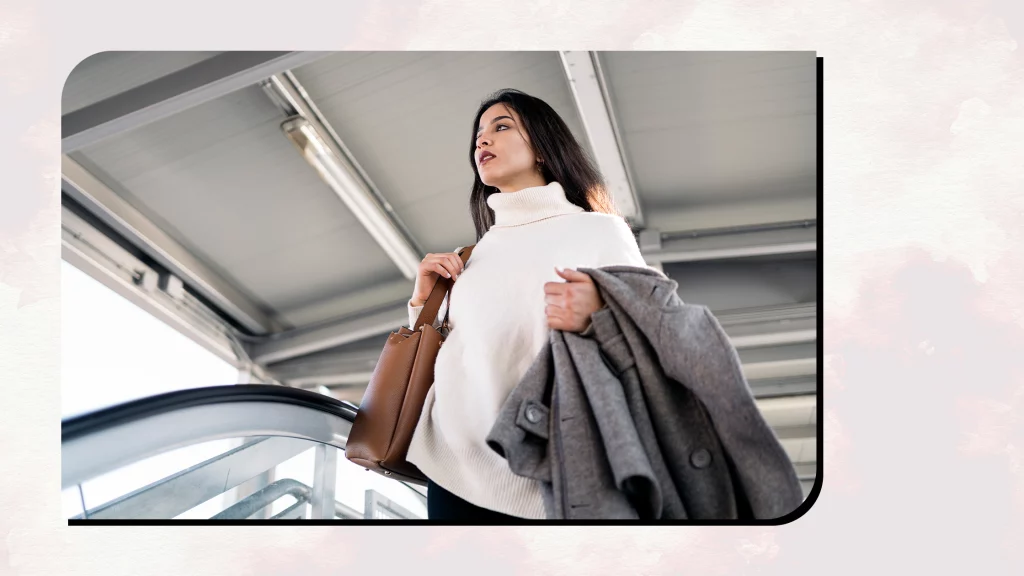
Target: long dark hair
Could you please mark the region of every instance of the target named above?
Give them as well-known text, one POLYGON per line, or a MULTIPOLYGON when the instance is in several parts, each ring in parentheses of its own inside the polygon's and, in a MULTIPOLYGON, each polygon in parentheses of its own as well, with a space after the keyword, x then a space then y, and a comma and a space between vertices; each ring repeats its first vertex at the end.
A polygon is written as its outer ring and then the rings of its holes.
POLYGON ((485 185, 481 180, 475 161, 477 133, 480 120, 484 112, 495 104, 503 104, 517 113, 535 154, 542 159, 541 170, 546 184, 556 181, 563 187, 567 200, 589 212, 599 212, 618 215, 603 182, 601 175, 560 116, 543 100, 514 89, 503 89, 489 96, 480 106, 473 121, 471 146, 469 157, 474 174, 474 180, 470 201, 470 208, 478 242, 494 223, 495 219, 494 213, 487 203, 489 195, 500 192, 497 188, 485 185))

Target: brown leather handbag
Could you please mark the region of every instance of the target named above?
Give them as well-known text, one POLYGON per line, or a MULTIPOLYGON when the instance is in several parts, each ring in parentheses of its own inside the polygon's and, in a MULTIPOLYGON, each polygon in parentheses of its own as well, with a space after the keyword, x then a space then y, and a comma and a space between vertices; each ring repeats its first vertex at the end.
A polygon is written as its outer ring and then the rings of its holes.
MULTIPOLYGON (((391 478, 426 485, 428 479, 416 466, 405 459, 428 392, 434 380, 434 363, 441 345, 448 332, 448 318, 451 305, 450 291, 453 284, 451 279, 439 276, 413 328, 401 327, 398 331, 390 334, 370 379, 348 438, 345 453, 350 461, 391 478), (433 325, 446 294, 450 298, 440 332, 433 325)), ((465 267, 475 245, 458 251, 465 267)))

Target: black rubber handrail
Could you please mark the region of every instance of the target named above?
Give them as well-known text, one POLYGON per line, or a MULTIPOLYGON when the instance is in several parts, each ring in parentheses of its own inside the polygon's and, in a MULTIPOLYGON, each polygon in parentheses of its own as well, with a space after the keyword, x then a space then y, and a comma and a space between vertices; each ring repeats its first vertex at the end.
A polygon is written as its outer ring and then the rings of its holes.
POLYGON ((356 409, 350 404, 311 391, 277 385, 241 384, 182 390, 143 398, 78 416, 62 421, 61 438, 63 442, 133 421, 185 408, 223 403, 246 402, 270 402, 300 406, 327 413, 354 422, 356 409))

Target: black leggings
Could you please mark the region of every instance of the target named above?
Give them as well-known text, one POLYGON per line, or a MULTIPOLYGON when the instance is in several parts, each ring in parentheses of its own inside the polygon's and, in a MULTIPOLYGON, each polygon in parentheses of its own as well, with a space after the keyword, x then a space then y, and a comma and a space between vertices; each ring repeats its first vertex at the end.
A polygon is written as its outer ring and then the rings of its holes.
POLYGON ((495 511, 479 507, 462 499, 441 487, 432 481, 428 481, 428 492, 427 497, 428 519, 433 520, 520 520, 520 518, 503 514, 495 511))

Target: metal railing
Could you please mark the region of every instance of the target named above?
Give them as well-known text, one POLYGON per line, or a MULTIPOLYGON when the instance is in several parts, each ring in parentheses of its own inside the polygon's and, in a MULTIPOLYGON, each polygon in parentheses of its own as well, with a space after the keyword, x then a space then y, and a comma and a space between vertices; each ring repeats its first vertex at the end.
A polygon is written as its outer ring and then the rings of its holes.
POLYGON ((115 500, 83 513, 74 519, 156 519, 173 518, 260 475, 266 471, 312 447, 308 441, 278 437, 258 437, 245 442, 240 446, 127 494, 115 500))
MULTIPOLYGON (((314 489, 294 479, 283 479, 274 482, 238 502, 211 518, 216 519, 245 519, 250 517, 285 496, 290 496, 296 499, 294 504, 282 512, 272 517, 272 519, 293 518, 304 518, 306 505, 312 503, 314 489)), ((333 501, 333 516, 351 520, 357 520, 364 517, 358 511, 337 501, 333 501)))
MULTIPOLYGON (((242 445, 74 517, 73 519, 162 519, 173 518, 254 478, 259 477, 283 462, 311 449, 317 451, 313 488, 293 478, 279 479, 264 486, 213 516, 212 519, 244 519, 269 516, 267 508, 283 497, 289 496, 295 499, 294 503, 270 519, 305 519, 309 510, 312 519, 417 519, 421 517, 374 490, 366 490, 366 505, 363 513, 334 499, 335 470, 338 464, 336 448, 291 438, 263 437, 246 440, 242 445), (329 484, 318 491, 316 484, 329 484)), ((409 487, 422 500, 426 500, 421 493, 409 487)))
MULTIPOLYGON (((268 518, 269 506, 284 496, 292 496, 296 502, 272 518, 353 519, 369 517, 335 500, 340 451, 344 449, 357 408, 316 393, 278 386, 239 385, 182 391, 138 400, 62 422, 62 488, 78 489, 82 513, 70 519, 168 519, 180 516, 234 490, 256 493, 231 495, 227 508, 212 517, 217 518, 268 518), (87 505, 82 483, 163 454, 215 440, 241 439, 241 445, 91 509, 87 505), (311 449, 316 451, 311 486, 290 478, 272 481, 277 467, 311 449)), ((374 492, 369 518, 381 512, 388 518, 418 518, 415 514, 374 492)), ((423 502, 424 495, 403 482, 423 502)))

